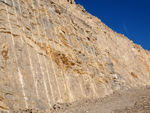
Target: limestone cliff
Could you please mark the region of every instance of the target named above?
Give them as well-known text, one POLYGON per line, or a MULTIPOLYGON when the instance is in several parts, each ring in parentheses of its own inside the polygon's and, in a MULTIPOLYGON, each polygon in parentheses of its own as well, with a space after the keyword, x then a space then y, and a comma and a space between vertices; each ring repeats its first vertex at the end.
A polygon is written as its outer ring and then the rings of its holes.
POLYGON ((40 110, 50 109, 55 103, 69 103, 86 98, 96 98, 103 97, 110 94, 115 90, 126 89, 136 86, 141 86, 150 85, 150 52, 145 50, 140 46, 135 44, 126 37, 113 31, 109 28, 97 18, 86 12, 83 6, 75 4, 74 0, 0 0, 0 78, 0 111, 9 111, 22 109, 29 109, 36 108, 40 110))

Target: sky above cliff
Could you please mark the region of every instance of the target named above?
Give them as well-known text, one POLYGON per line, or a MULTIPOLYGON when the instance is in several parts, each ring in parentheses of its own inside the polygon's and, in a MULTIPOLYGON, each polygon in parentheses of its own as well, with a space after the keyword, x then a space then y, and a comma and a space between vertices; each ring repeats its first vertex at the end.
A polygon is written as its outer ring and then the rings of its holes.
POLYGON ((150 0, 108 0, 75 0, 76 3, 79 4, 83 5, 86 10, 87 11, 93 15, 101 19, 102 22, 115 31, 119 33, 123 34, 135 43, 140 45, 145 49, 150 50, 150 0))

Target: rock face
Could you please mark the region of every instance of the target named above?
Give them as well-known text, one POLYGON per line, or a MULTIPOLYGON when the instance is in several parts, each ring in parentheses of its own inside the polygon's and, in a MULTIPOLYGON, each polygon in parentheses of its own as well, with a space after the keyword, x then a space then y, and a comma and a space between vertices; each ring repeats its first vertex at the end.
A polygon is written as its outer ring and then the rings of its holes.
POLYGON ((78 100, 103 97, 110 94, 115 90, 126 89, 136 86, 141 86, 150 85, 150 52, 142 49, 142 47, 135 44, 123 35, 117 33, 109 28, 97 18, 86 12, 83 6, 75 4, 74 0, 0 0, 0 78, 0 111, 9 111, 22 109, 30 109, 35 108, 41 110, 50 109, 55 103, 70 103, 78 100))

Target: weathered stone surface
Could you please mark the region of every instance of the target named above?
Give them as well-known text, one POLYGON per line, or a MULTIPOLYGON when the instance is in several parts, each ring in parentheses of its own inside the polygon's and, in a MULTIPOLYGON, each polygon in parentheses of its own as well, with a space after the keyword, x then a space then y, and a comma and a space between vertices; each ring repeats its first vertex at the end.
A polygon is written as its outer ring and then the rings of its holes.
POLYGON ((145 50, 140 46, 135 44, 126 37, 113 31, 109 28, 97 18, 86 12, 83 6, 75 4, 74 0, 0 0, 0 55, 0 110, 5 111, 30 110, 34 108, 40 110, 48 110, 58 103, 70 103, 84 98, 88 99, 93 98, 103 97, 110 94, 116 90, 130 88, 134 86, 141 86, 150 85, 150 52, 145 50))

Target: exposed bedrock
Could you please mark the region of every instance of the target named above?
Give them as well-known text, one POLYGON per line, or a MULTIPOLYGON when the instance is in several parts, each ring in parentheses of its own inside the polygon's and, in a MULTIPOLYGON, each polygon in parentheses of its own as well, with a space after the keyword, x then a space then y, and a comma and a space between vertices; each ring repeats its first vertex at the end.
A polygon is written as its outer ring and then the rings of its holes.
POLYGON ((122 89, 126 89, 137 86, 143 86, 150 85, 150 52, 145 50, 140 46, 135 44, 126 37, 113 31, 109 28, 97 18, 88 13, 81 5, 76 5, 74 0, 0 0, 0 111, 9 111, 23 109, 34 109, 45 110, 50 108, 57 103, 70 103, 78 100, 103 97, 110 94, 114 91, 122 89))

